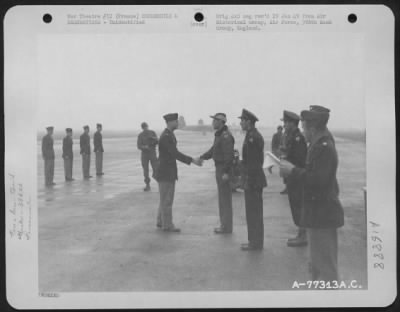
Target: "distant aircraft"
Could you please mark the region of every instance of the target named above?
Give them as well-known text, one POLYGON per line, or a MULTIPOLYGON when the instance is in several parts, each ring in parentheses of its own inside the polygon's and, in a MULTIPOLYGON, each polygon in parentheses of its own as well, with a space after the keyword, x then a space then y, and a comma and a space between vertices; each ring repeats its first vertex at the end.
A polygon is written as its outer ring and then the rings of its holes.
MULTIPOLYGON (((206 135, 207 132, 214 132, 214 130, 211 124, 211 122, 209 125, 205 125, 203 119, 199 119, 197 125, 187 125, 183 116, 179 116, 179 129, 185 131, 202 132, 203 135, 206 135)), ((228 125, 229 128, 233 134, 236 133, 242 133, 242 129, 235 124, 231 124, 233 125, 228 125)))

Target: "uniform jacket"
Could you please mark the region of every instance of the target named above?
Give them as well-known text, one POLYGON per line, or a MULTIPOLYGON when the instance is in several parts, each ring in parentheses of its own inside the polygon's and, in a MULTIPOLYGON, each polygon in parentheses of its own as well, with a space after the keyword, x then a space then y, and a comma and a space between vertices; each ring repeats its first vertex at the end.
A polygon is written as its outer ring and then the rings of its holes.
POLYGON ((266 187, 267 183, 265 175, 263 168, 264 158, 264 140, 262 136, 255 127, 247 132, 243 145, 242 154, 243 180, 244 178, 244 189, 260 189, 266 187))
POLYGON ((89 154, 91 153, 90 146, 90 136, 88 134, 84 133, 80 136, 80 154, 89 154))
POLYGON ((104 152, 104 150, 102 142, 102 134, 98 131, 96 131, 94 135, 93 141, 94 147, 94 152, 104 152))
POLYGON ((222 165, 224 173, 230 174, 232 170, 232 166, 234 155, 234 138, 228 129, 227 126, 223 126, 220 130, 216 131, 213 146, 205 153, 199 158, 206 160, 213 158, 216 165, 222 165))
POLYGON ((276 156, 280 156, 280 149, 282 138, 282 133, 276 132, 273 136, 271 143, 271 147, 272 153, 276 156))
POLYGON ((298 128, 297 128, 292 131, 288 133, 286 137, 285 148, 285 159, 293 164, 297 167, 304 168, 306 159, 307 151, 307 145, 304 137, 298 128))
POLYGON ((342 206, 339 200, 339 189, 336 177, 336 173, 338 164, 338 157, 332 135, 327 130, 314 138, 309 147, 306 162, 305 168, 295 167, 288 177, 288 182, 292 183, 297 181, 303 184, 303 195, 300 221, 300 225, 304 227, 315 228, 335 228, 343 226, 344 222, 344 215, 342 206))
POLYGON ((67 136, 63 138, 63 145, 62 149, 63 149, 62 157, 65 158, 67 157, 71 159, 73 158, 73 141, 71 137, 67 136))
POLYGON ((55 157, 55 155, 53 145, 54 140, 53 139, 49 134, 46 134, 42 139, 42 155, 44 159, 54 159, 55 157))
POLYGON ((158 181, 164 181, 173 182, 178 179, 177 166, 176 159, 184 163, 189 164, 192 162, 192 158, 179 152, 177 148, 177 141, 175 136, 173 132, 167 128, 163 132, 160 137, 159 144, 159 166, 157 172, 155 176, 158 181))
POLYGON ((137 148, 143 152, 154 151, 155 151, 156 145, 158 144, 158 140, 157 136, 155 132, 151 130, 143 130, 139 135, 137 141, 137 148), (148 149, 146 149, 146 146, 148 146, 148 149))

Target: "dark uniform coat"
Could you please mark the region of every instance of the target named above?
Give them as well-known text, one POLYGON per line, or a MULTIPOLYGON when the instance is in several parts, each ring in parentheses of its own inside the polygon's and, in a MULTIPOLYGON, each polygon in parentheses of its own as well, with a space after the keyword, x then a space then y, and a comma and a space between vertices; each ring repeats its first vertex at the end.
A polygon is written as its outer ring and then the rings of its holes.
POLYGON ((192 162, 192 158, 179 152, 177 148, 177 141, 175 136, 173 132, 167 128, 163 132, 160 137, 159 142, 159 166, 156 175, 155 174, 157 181, 175 182, 178 178, 177 167, 176 159, 184 163, 189 164, 192 162))
POLYGON ((94 145, 94 152, 104 152, 104 150, 102 142, 102 134, 98 131, 96 131, 94 135, 93 141, 94 145))
POLYGON ((55 155, 53 145, 54 141, 52 137, 48 134, 42 138, 42 155, 44 159, 54 159, 55 157, 55 155))
POLYGON ((280 149, 283 133, 276 132, 273 136, 272 138, 271 145, 271 149, 273 154, 278 157, 280 156, 280 149))
POLYGON ((288 182, 293 183, 302 183, 303 187, 303 196, 300 220, 300 226, 310 228, 337 228, 343 226, 344 222, 344 216, 343 209, 338 197, 339 193, 339 189, 336 177, 336 173, 338 164, 338 157, 334 142, 331 134, 326 130, 313 140, 309 146, 308 151, 305 168, 295 167, 288 177, 288 182))
POLYGON ((267 186, 266 176, 263 169, 264 157, 264 140, 262 136, 255 127, 253 129, 247 132, 243 145, 242 154, 242 165, 244 172, 243 171, 244 187, 246 189, 261 189, 267 186))
POLYGON ((220 130, 216 131, 213 145, 210 150, 203 154, 200 158, 206 160, 213 158, 216 166, 222 165, 222 172, 224 173, 231 174, 234 155, 234 142, 235 142, 234 138, 228 129, 227 126, 223 126, 220 130))
POLYGON ((73 141, 71 137, 67 136, 63 138, 63 149, 62 158, 67 158, 65 157, 72 159, 73 157, 73 141))
POLYGON ((90 136, 88 134, 84 133, 80 136, 80 154, 87 154, 89 155, 91 153, 90 148, 90 136))
MULTIPOLYGON (((288 132, 286 137, 285 154, 285 159, 293 164, 299 168, 304 168, 305 166, 307 151, 307 145, 304 137, 301 133, 297 127, 292 131, 288 132)), ((303 185, 298 180, 297 182, 285 180, 287 185, 288 193, 288 197, 294 223, 299 227, 299 222, 301 211, 301 205, 303 193, 303 185)))

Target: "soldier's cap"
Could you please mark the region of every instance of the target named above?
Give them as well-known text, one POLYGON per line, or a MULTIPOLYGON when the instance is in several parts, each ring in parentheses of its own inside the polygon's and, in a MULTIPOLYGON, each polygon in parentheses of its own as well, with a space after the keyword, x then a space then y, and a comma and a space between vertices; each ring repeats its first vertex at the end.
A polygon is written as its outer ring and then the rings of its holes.
POLYGON ((86 130, 87 129, 89 129, 89 127, 90 126, 86 125, 82 128, 86 130))
POLYGON ((290 111, 284 110, 283 113, 283 119, 282 117, 281 121, 298 121, 300 120, 300 116, 295 113, 290 111))
POLYGON ((178 120, 178 113, 170 113, 163 116, 163 118, 164 118, 166 122, 178 120))
POLYGON ((210 117, 210 118, 218 120, 221 120, 225 122, 227 121, 226 114, 224 113, 216 113, 215 115, 211 116, 210 117))
POLYGON ((242 112, 241 116, 237 117, 240 119, 250 120, 256 122, 254 121, 258 121, 258 118, 251 112, 245 109, 243 109, 242 112))
POLYGON ((316 105, 311 105, 310 107, 310 111, 320 112, 329 113, 330 111, 331 110, 322 106, 316 105))
POLYGON ((55 128, 53 126, 50 126, 46 127, 46 130, 52 130, 55 128))
POLYGON ((98 123, 96 125, 97 128, 102 127, 102 124, 98 123))
POLYGON ((65 128, 66 132, 72 132, 72 128, 66 128, 66 130, 65 128))
POLYGON ((316 121, 327 122, 329 118, 329 113, 327 112, 323 112, 308 110, 303 110, 301 113, 301 120, 306 121, 316 121))

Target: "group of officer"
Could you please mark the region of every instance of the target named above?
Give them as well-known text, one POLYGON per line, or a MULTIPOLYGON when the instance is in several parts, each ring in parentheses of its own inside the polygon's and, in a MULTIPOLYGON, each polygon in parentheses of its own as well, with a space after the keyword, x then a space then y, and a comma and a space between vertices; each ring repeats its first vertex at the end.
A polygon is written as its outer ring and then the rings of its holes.
MULTIPOLYGON (((283 118, 285 132, 275 141, 282 142, 274 153, 279 153, 280 161, 280 175, 284 178, 288 191, 288 197, 294 223, 298 228, 298 235, 288 240, 288 246, 302 246, 309 245, 310 255, 310 270, 313 280, 333 281, 338 279, 337 260, 337 228, 344 225, 343 209, 338 197, 339 191, 336 175, 338 160, 334 138, 327 128, 330 110, 324 107, 315 105, 301 112, 300 116, 293 112, 284 111, 283 118), (303 133, 297 128, 301 120, 303 133)), ((164 115, 166 127, 158 140, 154 132, 149 132, 146 125, 142 125, 144 132, 138 138, 138 148, 142 150, 142 163, 148 163, 144 166, 146 189, 149 182, 148 165, 149 160, 154 168, 153 175, 159 185, 160 199, 156 226, 167 232, 180 232, 179 228, 174 225, 172 215, 172 208, 175 190, 175 184, 178 178, 177 167, 177 160, 188 165, 193 164, 201 166, 204 160, 213 159, 215 164, 215 172, 217 188, 220 226, 214 229, 215 234, 231 234, 233 229, 232 196, 230 181, 234 156, 234 139, 226 124, 226 114, 220 113, 210 116, 215 133, 214 141, 210 149, 195 159, 180 152, 177 148, 177 141, 173 131, 178 128, 178 113, 164 115), (156 158, 155 147, 159 143, 159 161, 151 161, 156 158)), ((264 139, 255 126, 258 118, 251 112, 243 108, 240 118, 241 129, 246 132, 242 148, 241 175, 244 192, 248 238, 248 242, 242 245, 240 249, 250 251, 263 249, 264 241, 263 208, 263 190, 267 185, 266 177, 263 169, 264 155, 264 139)))
MULTIPOLYGON (((54 164, 55 158, 53 132, 55 131, 53 126, 46 127, 47 133, 42 139, 42 156, 44 160, 45 184, 48 187, 54 186, 54 164)), ((72 176, 73 168, 73 141, 72 137, 73 131, 71 128, 65 128, 66 135, 63 139, 62 152, 62 157, 64 161, 64 169, 65 181, 75 181, 72 176)), ((91 178, 90 171, 91 149, 89 133, 90 129, 87 125, 83 127, 84 131, 80 138, 80 153, 82 157, 82 166, 83 178, 87 180, 91 178)), ((96 166, 96 175, 100 176, 104 175, 103 170, 103 156, 104 150, 102 140, 102 125, 98 123, 96 126, 97 130, 94 135, 93 141, 96 166)))
MULTIPOLYGON (((288 246, 302 246, 309 245, 310 255, 310 270, 313 280, 333 281, 338 279, 337 262, 337 228, 343 226, 344 220, 343 209, 339 200, 339 191, 336 175, 338 160, 334 138, 326 127, 330 116, 330 110, 324 107, 315 105, 301 112, 300 116, 293 112, 284 111, 283 120, 285 132, 278 128, 278 138, 273 139, 273 152, 280 157, 280 174, 284 179, 288 192, 288 197, 294 223, 298 228, 298 235, 287 242, 288 246), (301 120, 303 133, 297 128, 301 120), (281 142, 277 148, 277 141, 281 142)), ((228 128, 226 114, 220 113, 211 116, 215 135, 213 143, 209 149, 196 159, 180 152, 177 147, 177 141, 174 132, 178 127, 178 113, 171 113, 163 116, 166 126, 159 139, 154 131, 149 130, 147 123, 142 123, 143 132, 138 135, 137 147, 142 151, 141 160, 144 172, 145 191, 150 191, 149 162, 153 169, 153 177, 158 183, 160 197, 156 222, 156 226, 166 232, 180 232, 179 228, 174 225, 172 212, 175 190, 175 184, 178 179, 177 160, 188 165, 193 164, 201 167, 205 160, 214 159, 217 188, 220 226, 214 229, 215 234, 229 234, 233 232, 232 192, 230 183, 233 172, 235 140, 228 128), (159 158, 155 151, 158 144, 159 158)), ((244 108, 239 118, 242 130, 247 132, 242 147, 241 180, 244 193, 248 238, 248 242, 241 246, 242 250, 250 251, 263 249, 264 241, 263 207, 263 189, 268 185, 263 167, 264 159, 264 138, 256 128, 257 116, 244 108)), ((54 168, 53 127, 47 127, 47 134, 42 141, 42 153, 45 163, 45 181, 47 186, 53 185, 54 168)), ((89 171, 90 165, 90 146, 89 127, 85 126, 80 141, 83 175, 85 179, 91 178, 89 171)), ((63 144, 63 155, 66 181, 72 181, 72 129, 67 128, 63 144)), ((94 136, 94 150, 96 154, 96 171, 98 176, 103 174, 102 169, 103 149, 101 132, 103 127, 97 123, 97 131, 94 136)))

